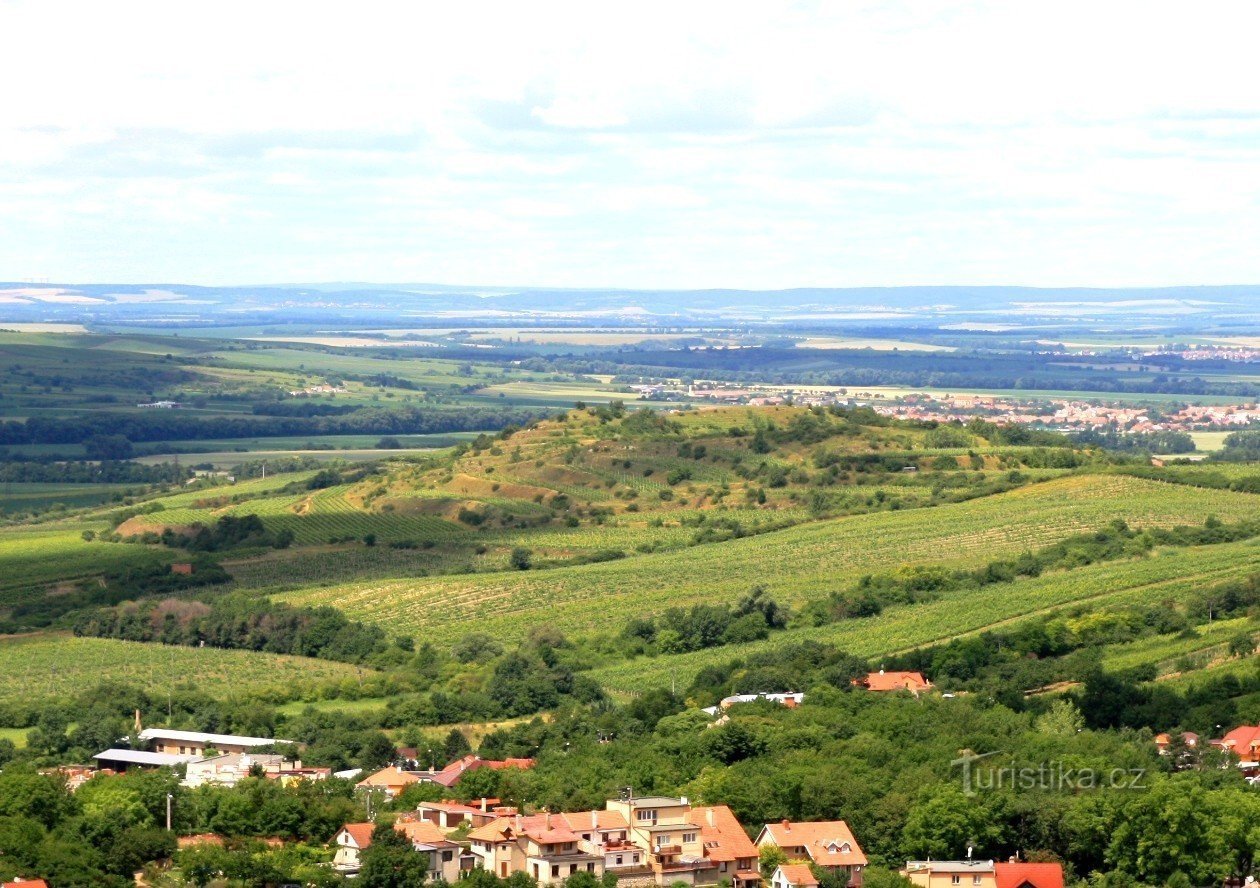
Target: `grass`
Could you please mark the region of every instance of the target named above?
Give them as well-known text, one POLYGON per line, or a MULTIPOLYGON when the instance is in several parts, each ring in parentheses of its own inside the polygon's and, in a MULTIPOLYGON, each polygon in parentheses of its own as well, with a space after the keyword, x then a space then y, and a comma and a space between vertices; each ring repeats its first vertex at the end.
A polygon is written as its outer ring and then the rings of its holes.
POLYGON ((177 688, 194 687, 214 697, 231 697, 253 692, 273 692, 287 698, 303 687, 335 680, 354 681, 365 671, 352 665, 299 657, 246 651, 172 646, 96 638, 79 638, 59 633, 0 638, 0 704, 39 700, 64 700, 75 698, 105 678, 135 684, 155 697, 177 688))
POLYGON ((447 645, 473 629, 510 642, 520 639, 530 625, 545 623, 578 634, 595 626, 618 627, 630 617, 704 601, 730 601, 755 584, 762 584, 781 602, 796 604, 856 581, 863 574, 915 564, 975 565, 1003 555, 1012 555, 1123 518, 1135 526, 1199 523, 1213 513, 1230 520, 1253 515, 1260 499, 1246 494, 1212 491, 1121 476, 1080 475, 1061 478, 983 499, 925 509, 867 514, 807 524, 734 541, 634 557, 614 562, 533 571, 345 584, 288 593, 280 597, 294 604, 339 606, 353 617, 379 623, 391 630, 412 632, 447 645))

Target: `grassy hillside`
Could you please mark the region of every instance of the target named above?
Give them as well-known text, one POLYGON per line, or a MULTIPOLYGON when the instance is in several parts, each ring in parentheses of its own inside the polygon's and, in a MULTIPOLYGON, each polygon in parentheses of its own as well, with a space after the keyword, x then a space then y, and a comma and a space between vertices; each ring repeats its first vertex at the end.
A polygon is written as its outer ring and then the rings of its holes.
POLYGON ((542 622, 576 633, 594 626, 619 626, 628 618, 701 601, 729 601, 754 584, 763 584, 780 602, 797 603, 858 579, 862 574, 909 564, 979 564, 998 556, 1011 555, 1123 518, 1136 526, 1200 523, 1211 514, 1237 519, 1254 514, 1258 498, 1247 494, 1224 493, 1113 475, 1081 475, 1044 482, 990 497, 924 509, 862 515, 815 522, 754 537, 604 563, 534 571, 343 585, 287 593, 282 598, 294 604, 334 604, 356 617, 448 644, 474 628, 505 640, 520 639, 531 625, 542 622))
POLYGON ((371 672, 351 665, 313 659, 245 651, 170 646, 94 638, 79 638, 53 633, 0 639, 0 703, 43 701, 76 697, 106 678, 127 682, 155 696, 174 690, 196 689, 217 698, 271 692, 283 699, 292 698, 299 689, 330 681, 354 681, 371 672))

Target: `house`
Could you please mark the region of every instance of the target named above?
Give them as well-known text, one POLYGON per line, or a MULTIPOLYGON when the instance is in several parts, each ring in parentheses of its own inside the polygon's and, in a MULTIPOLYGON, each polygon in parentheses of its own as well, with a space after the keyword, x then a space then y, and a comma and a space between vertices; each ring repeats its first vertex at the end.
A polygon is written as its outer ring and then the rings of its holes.
POLYGON ((871 691, 884 692, 907 690, 917 694, 931 689, 933 685, 918 671, 886 671, 882 669, 877 672, 870 673, 864 678, 854 680, 853 684, 871 691))
MULTIPOLYGON (((455 884, 463 868, 462 846, 458 843, 448 840, 445 835, 438 827, 426 821, 404 817, 394 824, 395 829, 406 835, 415 850, 428 855, 428 876, 430 881, 441 880, 448 884, 455 884)), ((468 863, 470 867, 472 862, 470 857, 468 863)))
POLYGON ((435 825, 440 829, 448 831, 457 829, 466 824, 474 828, 485 825, 499 818, 511 816, 518 812, 513 808, 499 806, 499 799, 483 798, 476 802, 459 802, 447 801, 421 802, 416 808, 416 816, 435 825))
POLYGON ((1260 726, 1241 726, 1229 732, 1221 739, 1211 741, 1211 745, 1230 753, 1238 758, 1240 767, 1249 770, 1260 768, 1260 726))
POLYGON ((758 850, 727 806, 693 807, 686 797, 628 797, 606 803, 608 810, 620 812, 629 825, 628 838, 632 844, 646 852, 646 863, 650 867, 658 885, 672 885, 678 881, 688 885, 713 884, 727 879, 735 888, 749 888, 760 883, 758 850))
POLYGON ((991 860, 966 860, 962 861, 910 861, 900 873, 917 885, 927 888, 953 888, 957 886, 976 888, 1064 888, 1064 876, 1062 865, 1058 863, 995 862, 991 860))
POLYGON ((557 816, 579 837, 581 846, 590 853, 603 855, 603 871, 625 874, 644 870, 646 858, 645 852, 631 843, 629 837, 629 824, 620 812, 605 809, 577 812, 562 813, 557 816))
POLYGON ((203 785, 234 786, 241 780, 257 772, 264 778, 280 780, 283 786, 295 780, 321 780, 330 777, 330 768, 304 768, 300 761, 276 754, 247 754, 243 753, 207 757, 188 763, 183 785, 190 787, 203 785))
POLYGON ((899 873, 920 888, 993 888, 997 887, 995 864, 993 860, 969 860, 958 861, 909 861, 899 873))
POLYGON ((771 881, 772 888, 815 888, 819 885, 819 881, 807 864, 784 864, 777 867, 772 876, 771 881))
POLYGON ((421 781, 421 773, 402 770, 395 766, 389 766, 368 776, 356 784, 357 789, 372 791, 382 791, 387 798, 395 798, 408 787, 421 781))
POLYGON ((260 748, 281 744, 292 744, 293 741, 279 739, 175 730, 163 728, 149 728, 139 731, 139 739, 147 743, 152 752, 204 757, 209 750, 222 754, 246 752, 260 748))
POLYGON ((503 760, 485 760, 474 754, 468 754, 450 763, 440 770, 414 771, 420 781, 434 783, 448 788, 454 786, 465 773, 480 768, 490 768, 496 770, 515 768, 526 770, 532 768, 536 762, 531 758, 511 758, 503 760))
POLYGON ((756 841, 757 847, 777 846, 791 859, 808 860, 815 865, 847 878, 847 884, 856 888, 862 884, 862 872, 868 860, 845 821, 807 822, 792 822, 786 819, 763 827, 756 841))
POLYGON ((525 816, 519 814, 509 818, 501 818, 469 832, 470 851, 475 855, 477 865, 503 878, 517 872, 525 872, 541 885, 558 884, 578 872, 585 871, 601 878, 603 874, 603 856, 592 851, 558 814, 545 813, 525 816))
POLYGON ((344 874, 357 873, 361 867, 360 853, 370 846, 375 824, 370 822, 347 823, 333 836, 332 843, 336 849, 332 863, 333 869, 344 874))
POLYGON ((26 879, 19 877, 12 881, 3 883, 2 888, 48 888, 47 883, 42 878, 26 879))
POLYGON ((734 705, 763 701, 773 702, 788 708, 794 708, 800 705, 803 701, 805 694, 801 692, 787 692, 785 693, 756 693, 732 695, 722 699, 716 707, 707 707, 704 711, 715 716, 734 705))
MULTIPOLYGON (((1167 733, 1160 733, 1154 738, 1154 742, 1160 755, 1168 755, 1170 746, 1172 745, 1172 736, 1167 733)), ((1193 732, 1184 732, 1179 735, 1182 742, 1187 749, 1192 750, 1198 748, 1200 740, 1199 735, 1193 732)))

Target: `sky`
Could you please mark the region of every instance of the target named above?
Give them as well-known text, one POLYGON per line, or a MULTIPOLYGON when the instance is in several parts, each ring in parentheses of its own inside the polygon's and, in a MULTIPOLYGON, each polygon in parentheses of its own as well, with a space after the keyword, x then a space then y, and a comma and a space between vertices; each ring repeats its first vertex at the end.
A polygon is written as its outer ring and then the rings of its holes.
POLYGON ((0 280, 229 284, 328 281, 663 288, 988 284, 1129 286, 1260 283, 1260 74, 1254 53, 1260 6, 1252 2, 832 2, 406 2, 0 2, 0 280))

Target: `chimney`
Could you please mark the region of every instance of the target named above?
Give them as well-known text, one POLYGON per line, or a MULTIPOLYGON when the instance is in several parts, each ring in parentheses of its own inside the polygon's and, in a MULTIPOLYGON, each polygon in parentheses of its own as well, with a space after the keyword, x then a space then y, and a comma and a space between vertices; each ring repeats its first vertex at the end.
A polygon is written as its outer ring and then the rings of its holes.
POLYGON ((781 821, 781 825, 784 831, 790 831, 790 821, 786 818, 781 821))
POLYGON ((711 806, 706 809, 706 817, 709 827, 715 827, 715 821, 714 808, 711 806))
POLYGON ((518 812, 515 816, 515 830, 519 833, 522 828, 522 817, 518 812))
POLYGON ((591 827, 593 831, 598 829, 598 812, 595 810, 591 810, 591 827))
POLYGON ((551 813, 549 809, 544 812, 544 825, 545 829, 550 830, 551 828, 551 813))
POLYGON ((480 801, 480 808, 482 813, 486 813, 488 809, 487 807, 488 803, 486 797, 482 797, 480 801))

